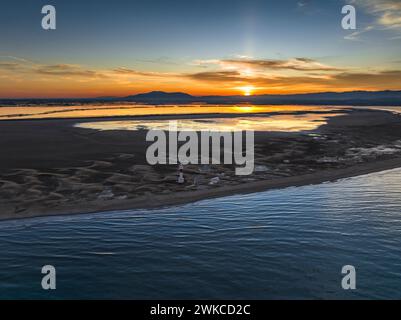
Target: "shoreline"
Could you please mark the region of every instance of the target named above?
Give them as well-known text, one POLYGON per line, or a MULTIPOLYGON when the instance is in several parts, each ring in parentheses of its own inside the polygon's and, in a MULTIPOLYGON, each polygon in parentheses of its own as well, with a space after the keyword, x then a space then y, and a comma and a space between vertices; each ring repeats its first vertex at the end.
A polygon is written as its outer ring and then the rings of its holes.
POLYGON ((166 207, 172 207, 196 202, 209 199, 246 194, 265 192, 271 190, 283 189, 291 187, 300 187, 308 185, 317 185, 328 182, 334 182, 340 180, 394 169, 401 168, 401 157, 376 161, 340 169, 330 169, 325 171, 296 176, 286 177, 269 181, 262 181, 250 182, 239 185, 220 187, 213 189, 190 191, 183 191, 175 194, 146 196, 128 200, 106 200, 86 201, 83 203, 73 203, 69 205, 60 205, 57 209, 49 210, 44 210, 41 207, 40 213, 31 208, 30 212, 25 212, 23 216, 19 217, 14 214, 6 214, 0 215, 0 221, 5 221, 27 219, 39 217, 48 217, 66 215, 89 214, 104 213, 123 210, 158 209, 166 207))
MULTIPOLYGON (((146 151, 151 142, 145 140, 146 130, 95 130, 76 127, 78 120, 56 120, 0 122, 0 147, 3 152, 0 158, 0 220, 20 219, 41 216, 81 214, 122 210, 151 209, 184 204, 201 200, 233 195, 259 192, 274 189, 315 184, 401 167, 401 115, 386 111, 352 110, 341 114, 333 113, 324 123, 312 130, 302 131, 255 131, 255 170, 250 176, 237 176, 233 165, 216 164, 204 165, 186 165, 184 169, 185 184, 177 184, 177 165, 149 165, 146 159, 146 151)), ((206 116, 192 115, 192 119, 206 116)), ((175 115, 175 119, 184 117, 175 115)))
MULTIPOLYGON (((341 112, 345 113, 354 111, 353 107, 347 106, 327 106, 331 109, 323 110, 299 110, 277 111, 244 112, 219 112, 197 113, 171 113, 161 114, 135 115, 93 116, 85 117, 47 117, 37 118, 33 117, 21 118, 16 118, 5 116, 0 116, 0 123, 7 123, 30 122, 34 123, 58 121, 71 122, 75 123, 90 122, 118 121, 139 120, 167 120, 190 119, 217 118, 227 118, 256 117, 263 116, 265 117, 282 115, 328 114, 341 112)), ((359 109, 366 112, 370 111, 369 107, 362 107, 359 109)), ((299 107, 316 107, 318 106, 300 105, 299 107)))

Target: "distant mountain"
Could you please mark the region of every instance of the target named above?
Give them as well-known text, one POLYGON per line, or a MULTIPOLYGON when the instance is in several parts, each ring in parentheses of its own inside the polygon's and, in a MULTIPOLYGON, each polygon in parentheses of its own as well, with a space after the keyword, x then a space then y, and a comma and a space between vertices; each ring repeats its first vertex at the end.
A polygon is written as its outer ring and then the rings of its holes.
POLYGON ((0 106, 35 105, 45 104, 54 105, 65 105, 84 104, 108 102, 134 102, 144 104, 152 104, 156 105, 171 104, 188 104, 192 103, 211 104, 235 104, 246 103, 260 105, 264 104, 281 105, 285 104, 306 105, 335 105, 386 106, 401 106, 401 91, 363 91, 341 92, 330 92, 299 94, 283 95, 274 95, 268 94, 248 96, 237 95, 229 96, 193 96, 189 94, 178 92, 169 93, 160 91, 152 91, 152 92, 133 95, 125 97, 110 97, 63 99, 0 99, 0 106))
POLYGON ((401 91, 363 91, 341 92, 330 92, 284 95, 273 95, 269 94, 249 96, 242 96, 238 95, 232 96, 194 96, 184 93, 178 92, 170 93, 159 91, 152 92, 134 95, 119 99, 135 102, 152 104, 185 103, 198 103, 221 104, 243 103, 262 104, 284 104, 341 105, 389 105, 401 106, 401 91))
POLYGON ((194 96, 184 93, 178 92, 170 93, 159 91, 152 91, 152 92, 134 95, 123 98, 129 100, 136 102, 150 103, 154 104, 173 103, 190 103, 196 100, 194 96))

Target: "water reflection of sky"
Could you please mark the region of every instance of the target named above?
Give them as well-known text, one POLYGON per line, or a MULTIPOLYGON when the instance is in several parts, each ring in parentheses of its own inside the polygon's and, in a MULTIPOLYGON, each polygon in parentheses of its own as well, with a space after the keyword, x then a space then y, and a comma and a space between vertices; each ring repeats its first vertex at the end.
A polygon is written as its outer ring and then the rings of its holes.
POLYGON ((388 171, 322 184, 205 200, 181 206, 151 210, 132 210, 95 214, 39 218, 14 221, 2 221, 0 227, 0 298, 55 299, 71 298, 127 299, 401 299, 401 168, 388 171), (40 268, 46 263, 57 267, 57 289, 50 295, 40 287, 40 268), (357 291, 343 290, 341 286, 341 267, 348 264, 355 266, 357 274, 357 291))
POLYGON ((273 113, 277 112, 284 113, 304 112, 313 111, 330 111, 343 109, 343 107, 302 106, 288 105, 279 106, 265 105, 226 105, 222 106, 216 105, 176 105, 164 106, 142 105, 123 104, 119 105, 90 105, 68 106, 26 106, 0 107, 0 119, 37 119, 60 118, 81 118, 104 117, 134 116, 153 115, 166 115, 170 114, 174 115, 185 114, 244 114, 267 113, 273 113))
POLYGON ((393 113, 400 114, 401 112, 401 107, 399 106, 369 106, 367 107, 354 107, 354 108, 376 110, 380 110, 389 111, 393 113))
MULTIPOLYGON (((0 106, 0 120, 21 119, 77 118, 85 118, 131 116, 179 114, 246 114, 269 113, 287 113, 317 111, 331 111, 349 109, 350 107, 336 106, 310 106, 288 105, 223 105, 174 105, 166 106, 119 104, 113 104, 111 105, 86 105, 64 106, 51 106, 47 105, 39 106, 0 106)), ((376 107, 352 107, 353 108, 373 109, 386 110, 398 113, 401 112, 401 107, 397 107, 375 106, 376 107)))
POLYGON ((326 123, 327 118, 339 114, 304 114, 302 115, 275 115, 263 117, 216 118, 202 119, 182 119, 172 122, 165 120, 138 120, 89 122, 77 124, 77 127, 88 129, 103 130, 138 130, 142 129, 147 130, 167 130, 165 131, 175 130, 175 127, 171 127, 171 123, 176 123, 179 131, 196 131, 207 130, 212 131, 216 130, 221 131, 242 131, 246 130, 263 131, 275 131, 294 132, 306 130, 313 130, 321 125, 326 123))

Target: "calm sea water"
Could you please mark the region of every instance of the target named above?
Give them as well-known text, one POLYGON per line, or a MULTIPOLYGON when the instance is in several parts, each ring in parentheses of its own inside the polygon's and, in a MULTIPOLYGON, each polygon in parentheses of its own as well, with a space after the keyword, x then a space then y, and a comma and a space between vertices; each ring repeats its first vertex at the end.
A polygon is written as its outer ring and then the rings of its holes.
POLYGON ((242 298, 264 299, 299 298, 349 299, 372 298, 401 299, 401 169, 388 171, 319 185, 285 189, 247 195, 208 200, 182 206, 157 210, 142 210, 0 222, 0 298, 134 298, 138 299, 213 298, 237 299, 242 298), (57 288, 54 292, 41 290, 41 267, 46 264, 54 265, 57 270, 57 288), (351 292, 341 289, 341 267, 348 264, 354 265, 357 272, 357 290, 351 292))
POLYGON ((292 113, 314 111, 342 110, 348 107, 335 106, 327 107, 322 106, 292 105, 223 105, 164 105, 160 106, 152 105, 122 104, 114 104, 112 105, 99 105, 55 106, 42 105, 34 106, 0 106, 0 120, 21 119, 40 119, 63 118, 87 118, 106 117, 156 115, 171 115, 190 114, 194 115, 207 114, 242 114, 273 113, 277 112, 286 113, 292 113))

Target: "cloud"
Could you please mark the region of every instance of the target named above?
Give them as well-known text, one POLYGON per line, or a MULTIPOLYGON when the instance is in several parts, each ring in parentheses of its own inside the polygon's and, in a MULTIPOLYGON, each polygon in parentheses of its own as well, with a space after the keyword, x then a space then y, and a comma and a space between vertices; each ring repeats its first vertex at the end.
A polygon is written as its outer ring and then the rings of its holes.
POLYGON ((88 80, 103 78, 108 78, 107 72, 98 71, 87 69, 79 65, 69 64, 57 64, 49 65, 36 63, 22 58, 11 56, 1 56, 4 60, 0 62, 0 69, 9 74, 9 76, 22 75, 26 77, 27 75, 32 78, 36 75, 42 75, 56 77, 69 77, 67 78, 75 77, 88 80))
POLYGON ((1 59, 4 59, 17 61, 21 63, 33 63, 33 62, 24 58, 19 57, 15 56, 0 56, 1 59))
POLYGON ((168 73, 150 72, 133 70, 125 67, 121 67, 113 69, 88 69, 83 66, 74 64, 66 64, 64 63, 47 65, 45 64, 37 64, 25 59, 8 56, 3 56, 3 61, 0 60, 0 70, 8 71, 21 74, 42 75, 56 77, 69 78, 73 77, 80 78, 85 81, 90 80, 94 80, 104 78, 112 78, 113 80, 126 79, 130 76, 133 77, 147 77, 151 78, 160 77, 171 77, 176 76, 176 74, 168 73))
POLYGON ((353 73, 347 72, 336 75, 333 80, 339 83, 361 85, 365 86, 382 84, 386 85, 390 84, 396 87, 401 88, 401 70, 383 70, 385 71, 366 73, 362 72, 358 73, 353 73))
POLYGON ((152 59, 142 59, 137 61, 141 62, 154 64, 171 65, 176 65, 180 64, 176 62, 171 59, 172 58, 166 57, 158 57, 160 58, 152 59))
POLYGON ((376 17, 376 23, 381 26, 385 27, 387 29, 397 29, 401 30, 401 0, 352 0, 351 3, 359 6, 365 9, 369 13, 376 17))
POLYGON ((174 76, 174 74, 168 73, 152 72, 148 72, 138 71, 136 70, 123 67, 118 67, 120 68, 113 69, 112 72, 119 75, 135 76, 152 77, 159 77, 174 76))
POLYGON ((202 65, 213 64, 218 65, 226 69, 253 68, 259 70, 284 70, 307 71, 341 71, 341 69, 323 64, 315 60, 307 58, 293 58, 295 59, 284 60, 262 59, 236 59, 214 60, 196 60, 194 63, 197 65, 202 65))
POLYGON ((345 36, 344 39, 347 40, 358 41, 362 41, 359 36, 365 33, 374 29, 374 27, 372 26, 368 26, 363 29, 359 31, 356 31, 350 34, 345 36))
POLYGON ((23 69, 33 65, 35 64, 32 61, 22 58, 14 56, 9 56, 2 55, 4 56, 0 56, 0 69, 4 70, 15 71, 22 71, 23 69))
POLYGON ((244 76, 240 73, 236 71, 226 71, 204 72, 187 75, 187 77, 193 80, 209 83, 219 83, 226 86, 251 85, 268 90, 274 90, 278 88, 283 89, 289 92, 294 91, 299 91, 299 87, 308 87, 314 89, 308 91, 318 91, 323 89, 332 90, 347 90, 351 89, 380 90, 391 89, 396 90, 401 88, 401 70, 387 70, 376 72, 339 72, 335 74, 317 74, 313 76, 308 75, 292 76, 274 75, 250 77, 244 76))
POLYGON ((200 65, 217 66, 216 70, 188 73, 168 73, 141 71, 124 67, 98 71, 87 69, 78 65, 63 64, 43 65, 35 69, 36 73, 55 76, 79 77, 91 79, 96 78, 107 78, 111 81, 128 81, 127 84, 131 83, 133 79, 143 81, 152 81, 156 78, 179 83, 190 85, 190 81, 207 86, 218 86, 222 88, 233 88, 243 85, 251 85, 267 91, 286 91, 290 92, 305 91, 364 89, 401 89, 401 70, 387 70, 375 72, 356 72, 349 69, 338 68, 321 63, 313 59, 301 57, 291 59, 283 60, 242 58, 199 60, 194 64, 200 65), (295 71, 295 73, 282 73, 281 70, 288 70, 295 71), (243 72, 248 69, 257 70, 257 72, 243 72))
POLYGON ((304 58, 296 58, 288 60, 229 60, 225 62, 232 63, 236 63, 242 65, 259 67, 265 69, 284 69, 300 71, 339 71, 340 69, 322 64, 312 59, 304 58))
POLYGON ((203 72, 186 75, 189 78, 194 80, 212 82, 234 82, 238 81, 241 82, 247 80, 245 79, 251 80, 250 78, 246 78, 242 77, 240 73, 237 71, 211 71, 209 72, 203 72))
POLYGON ((55 65, 42 65, 36 68, 35 72, 39 74, 53 76, 69 76, 67 77, 76 76, 81 77, 98 78, 102 78, 106 77, 105 75, 96 71, 83 69, 80 65, 62 64, 57 64, 55 65))
POLYGON ((297 57, 290 59, 258 59, 247 57, 234 57, 229 59, 194 60, 193 64, 207 68, 200 70, 192 67, 192 71, 169 73, 132 69, 124 66, 115 68, 101 69, 90 68, 80 65, 62 63, 56 64, 38 64, 15 59, 6 59, 0 60, 0 70, 5 77, 10 80, 17 77, 20 84, 38 81, 51 81, 53 85, 72 86, 82 82, 97 82, 91 85, 99 88, 110 88, 116 91, 122 88, 131 88, 135 87, 161 89, 179 88, 184 91, 191 88, 209 92, 225 92, 236 91, 239 86, 254 86, 259 92, 280 93, 318 92, 327 90, 334 91, 365 90, 401 90, 401 70, 385 70, 373 72, 351 68, 339 68, 322 63, 314 59, 303 57, 297 57))
POLYGON ((0 69, 13 70, 17 69, 19 66, 19 64, 18 63, 4 62, 0 62, 0 69))

